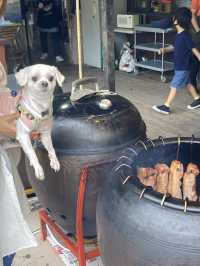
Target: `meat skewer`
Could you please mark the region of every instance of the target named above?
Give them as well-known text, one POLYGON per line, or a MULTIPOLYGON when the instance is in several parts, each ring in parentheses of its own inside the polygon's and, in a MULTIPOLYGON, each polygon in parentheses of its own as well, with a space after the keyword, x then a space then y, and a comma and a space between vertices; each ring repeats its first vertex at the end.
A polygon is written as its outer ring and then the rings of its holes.
POLYGON ((196 164, 190 163, 187 166, 185 173, 184 172, 183 164, 179 160, 175 160, 171 162, 170 168, 165 164, 159 163, 155 165, 155 168, 147 167, 141 167, 137 169, 137 176, 142 184, 146 187, 152 187, 156 191, 163 194, 169 194, 175 198, 182 199, 182 193, 181 189, 182 181, 183 179, 183 200, 196 201, 198 198, 196 190, 196 177, 200 174, 200 170, 196 164))
POLYGON ((157 170, 153 168, 148 168, 140 167, 142 168, 138 168, 137 175, 137 176, 142 184, 148 187, 153 187, 151 188, 155 189, 157 176, 157 170))
POLYGON ((179 161, 175 160, 171 162, 170 169, 169 178, 168 189, 168 193, 173 197, 177 198, 182 199, 181 186, 181 180, 183 177, 183 164, 179 161))
POLYGON ((196 201, 198 199, 196 191, 196 177, 199 173, 199 169, 198 166, 192 163, 189 163, 183 177, 183 199, 185 200, 187 199, 191 201, 196 201))
POLYGON ((157 177, 157 181, 156 185, 155 190, 160 193, 165 194, 168 192, 169 175, 169 170, 170 170, 168 166, 165 164, 156 164, 155 168, 157 171, 158 172, 157 177))

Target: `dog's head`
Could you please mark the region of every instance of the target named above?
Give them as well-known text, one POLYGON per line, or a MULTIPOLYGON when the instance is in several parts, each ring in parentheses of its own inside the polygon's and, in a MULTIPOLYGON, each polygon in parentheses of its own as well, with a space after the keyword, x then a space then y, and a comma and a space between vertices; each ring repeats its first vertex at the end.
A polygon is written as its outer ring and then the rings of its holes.
POLYGON ((63 83, 65 78, 60 72, 57 68, 58 67, 42 64, 37 64, 30 66, 26 67, 15 74, 16 79, 19 85, 23 87, 27 87, 28 89, 33 91, 33 93, 40 93, 38 94, 44 93, 53 92, 56 86, 56 82, 61 87, 63 83))

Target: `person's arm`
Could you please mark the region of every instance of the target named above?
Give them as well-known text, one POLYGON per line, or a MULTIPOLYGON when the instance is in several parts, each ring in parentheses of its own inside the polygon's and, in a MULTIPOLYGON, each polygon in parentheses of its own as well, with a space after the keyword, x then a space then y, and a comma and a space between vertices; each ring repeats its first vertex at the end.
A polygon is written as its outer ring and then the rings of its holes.
MULTIPOLYGON (((3 135, 4 137, 15 138, 16 136, 16 130, 15 121, 20 115, 20 113, 18 112, 7 115, 1 116, 0 117, 0 135, 3 135)), ((40 133, 34 131, 32 132, 31 133, 31 139, 36 140, 38 140, 40 137, 40 133)))
POLYGON ((196 56, 199 61, 200 61, 200 52, 197 50, 199 49, 193 48, 192 51, 195 56, 196 56))
POLYGON ((3 116, 0 117, 0 135, 2 135, 6 137, 15 138, 16 133, 15 120, 19 117, 19 113, 18 112, 16 113, 3 116))
POLYGON ((174 51, 174 46, 172 45, 170 45, 164 48, 161 48, 158 53, 161 54, 163 54, 174 51))
POLYGON ((192 14, 192 18, 191 22, 193 27, 195 31, 195 32, 199 32, 200 30, 200 28, 198 24, 196 14, 196 10, 195 9, 191 9, 192 14))

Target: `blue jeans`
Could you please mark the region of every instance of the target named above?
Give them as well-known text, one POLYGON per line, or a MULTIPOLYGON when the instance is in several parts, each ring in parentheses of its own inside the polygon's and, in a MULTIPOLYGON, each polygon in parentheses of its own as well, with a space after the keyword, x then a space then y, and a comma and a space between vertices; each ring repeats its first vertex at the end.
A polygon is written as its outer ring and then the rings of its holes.
POLYGON ((9 255, 3 258, 3 266, 11 266, 15 255, 15 253, 10 255, 9 255))

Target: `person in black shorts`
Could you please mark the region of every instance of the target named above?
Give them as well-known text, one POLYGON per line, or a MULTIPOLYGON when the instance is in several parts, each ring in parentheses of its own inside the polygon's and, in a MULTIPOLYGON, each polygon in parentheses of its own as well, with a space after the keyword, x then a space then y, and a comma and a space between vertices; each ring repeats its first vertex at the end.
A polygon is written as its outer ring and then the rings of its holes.
POLYGON ((61 50, 61 47, 60 38, 61 40, 59 27, 62 19, 62 15, 61 12, 56 4, 53 0, 39 0, 38 8, 38 12, 37 23, 39 29, 40 35, 40 40, 42 53, 40 59, 45 60, 48 56, 48 35, 50 35, 51 39, 51 43, 53 47, 53 51, 56 59, 56 62, 60 62, 64 61, 61 50))

